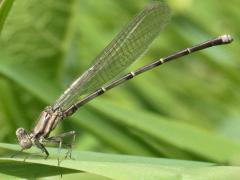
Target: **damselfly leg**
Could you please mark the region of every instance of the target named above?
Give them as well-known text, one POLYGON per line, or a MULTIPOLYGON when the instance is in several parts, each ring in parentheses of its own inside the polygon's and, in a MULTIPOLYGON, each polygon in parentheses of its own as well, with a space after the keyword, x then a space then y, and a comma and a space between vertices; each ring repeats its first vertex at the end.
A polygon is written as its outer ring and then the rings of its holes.
POLYGON ((61 148, 64 147, 68 149, 65 155, 64 159, 66 159, 68 156, 71 160, 72 156, 71 158, 72 152, 72 147, 75 141, 76 133, 75 131, 70 131, 65 133, 64 133, 57 136, 53 136, 46 139, 46 142, 57 143, 58 145, 58 164, 59 166, 61 161, 60 158, 61 148), (69 137, 72 136, 72 139, 71 143, 65 143, 63 142, 63 138, 68 137, 69 137))
POLYGON ((18 151, 12 155, 11 154, 10 158, 14 158, 15 157, 19 154, 23 152, 24 149, 22 147, 22 149, 18 151))
MULTIPOLYGON (((49 155, 49 152, 47 150, 44 145, 39 142, 36 142, 34 143, 36 146, 37 147, 41 150, 41 153, 32 153, 25 156, 23 161, 25 162, 26 160, 32 156, 34 156, 39 155, 43 153, 45 154, 45 158, 43 159, 47 159, 49 155)), ((22 153, 25 149, 23 148, 11 156, 9 157, 13 158, 17 156, 18 154, 22 153)))

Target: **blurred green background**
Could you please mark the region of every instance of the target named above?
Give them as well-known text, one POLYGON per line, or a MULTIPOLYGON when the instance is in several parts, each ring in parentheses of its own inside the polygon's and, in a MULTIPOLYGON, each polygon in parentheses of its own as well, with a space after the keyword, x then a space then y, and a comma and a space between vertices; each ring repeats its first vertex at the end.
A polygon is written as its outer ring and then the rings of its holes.
MULTIPOLYGON (((168 3, 172 11, 172 18, 170 22, 153 44, 146 55, 127 70, 132 70, 154 60, 208 39, 227 33, 232 35, 235 40, 232 44, 213 48, 188 56, 160 67, 144 74, 94 100, 80 109, 74 116, 63 121, 53 133, 54 134, 74 130, 78 132, 77 141, 74 148, 80 150, 115 153, 171 158, 234 163, 240 159, 240 81, 239 38, 240 4, 238 0, 225 1, 169 0, 168 3)), ((95 57, 134 15, 144 8, 151 1, 143 0, 76 0, 62 1, 50 0, 46 1, 28 0, 15 1, 0 37, 0 142, 16 143, 15 131, 19 126, 31 130, 44 107, 52 104, 72 80, 80 75, 90 64, 95 57)))

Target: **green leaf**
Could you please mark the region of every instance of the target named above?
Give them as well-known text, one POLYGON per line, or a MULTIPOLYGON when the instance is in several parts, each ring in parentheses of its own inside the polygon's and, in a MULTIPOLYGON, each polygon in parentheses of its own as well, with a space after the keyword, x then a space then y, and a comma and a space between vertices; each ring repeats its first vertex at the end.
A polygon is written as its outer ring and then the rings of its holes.
POLYGON ((62 173, 65 174, 74 173, 78 173, 79 171, 73 169, 63 168, 59 168, 55 166, 48 165, 44 165, 32 163, 26 163, 21 160, 19 162, 10 160, 9 159, 3 160, 5 159, 1 159, 0 166, 1 166, 0 171, 3 174, 5 174, 18 177, 29 179, 30 178, 38 177, 38 178, 42 177, 58 175, 62 173))
POLYGON ((2 0, 4 1, 0 2, 0 35, 1 33, 1 32, 3 28, 4 24, 9 13, 14 2, 14 0, 2 0))
MULTIPOLYGON (((200 179, 198 178, 207 179, 228 179, 226 178, 235 179, 240 178, 239 167, 227 166, 219 166, 209 163, 196 162, 156 158, 148 158, 144 157, 98 153, 74 151, 73 154, 73 160, 63 160, 58 168, 56 159, 50 159, 46 160, 40 159, 29 159, 25 162, 21 159, 0 158, 0 163, 2 173, 23 178, 33 178, 49 176, 62 173, 64 178, 67 173, 76 173, 80 171, 89 173, 112 179, 154 179, 152 180, 159 179, 200 179), (30 167, 31 171, 28 171, 30 167), (39 171, 40 167, 42 171, 39 171)), ((16 149, 19 147, 6 144, 0 144, 0 147, 6 149, 16 149)), ((57 149, 51 149, 49 150, 56 156, 57 149)))
POLYGON ((94 108, 110 116, 114 120, 118 122, 123 123, 131 129, 138 130, 156 139, 160 142, 162 141, 167 142, 187 151, 191 152, 197 155, 211 160, 215 162, 219 162, 224 163, 232 161, 236 157, 240 157, 240 143, 233 141, 214 133, 186 124, 180 123, 171 119, 168 119, 146 111, 141 111, 136 109, 132 109, 121 106, 117 104, 102 100, 100 102, 97 98, 96 100, 90 103, 94 106, 94 108))

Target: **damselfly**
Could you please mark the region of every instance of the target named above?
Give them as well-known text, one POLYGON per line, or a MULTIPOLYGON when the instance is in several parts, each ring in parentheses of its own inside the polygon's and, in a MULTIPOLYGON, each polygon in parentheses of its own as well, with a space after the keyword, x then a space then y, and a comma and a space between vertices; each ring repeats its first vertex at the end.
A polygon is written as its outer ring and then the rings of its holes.
MULTIPOLYGON (((66 136, 71 136, 75 137, 75 131, 71 131, 58 136, 50 137, 50 133, 54 130, 59 123, 76 112, 79 108, 96 97, 134 77, 142 73, 152 69, 167 62, 189 54, 193 52, 208 48, 214 46, 231 43, 233 40, 230 35, 223 35, 216 38, 182 50, 160 59, 137 69, 124 75, 117 79, 113 80, 120 73, 129 66, 146 51, 149 46, 170 19, 170 11, 167 5, 164 1, 157 1, 150 4, 133 19, 114 39, 96 58, 92 66, 88 69, 70 85, 68 89, 59 97, 53 105, 45 108, 42 112, 33 130, 29 132, 22 128, 17 128, 16 133, 22 151, 30 148, 34 145, 39 148, 48 158, 49 154, 44 145, 45 142, 49 141, 54 142, 59 144, 60 149, 62 145, 66 145, 71 149, 72 144, 63 144, 62 138, 66 136), (83 98, 78 98, 83 95, 83 98)), ((71 156, 71 151, 67 155, 71 156)))

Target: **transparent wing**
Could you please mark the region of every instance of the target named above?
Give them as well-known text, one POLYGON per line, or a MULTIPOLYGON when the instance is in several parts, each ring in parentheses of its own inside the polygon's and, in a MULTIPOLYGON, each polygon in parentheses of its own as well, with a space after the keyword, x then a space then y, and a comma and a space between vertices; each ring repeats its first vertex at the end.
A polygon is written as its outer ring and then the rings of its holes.
POLYGON ((110 81, 126 68, 145 52, 149 46, 156 37, 161 30, 170 19, 170 11, 167 5, 164 1, 155 1, 148 6, 142 11, 123 29, 103 51, 97 56, 92 66, 70 85, 70 86, 60 97, 53 106, 54 110, 60 107, 64 109, 68 108, 73 103, 78 100, 79 96, 93 91, 110 81))

